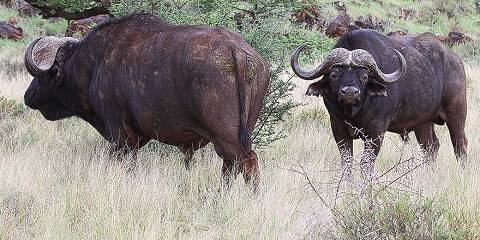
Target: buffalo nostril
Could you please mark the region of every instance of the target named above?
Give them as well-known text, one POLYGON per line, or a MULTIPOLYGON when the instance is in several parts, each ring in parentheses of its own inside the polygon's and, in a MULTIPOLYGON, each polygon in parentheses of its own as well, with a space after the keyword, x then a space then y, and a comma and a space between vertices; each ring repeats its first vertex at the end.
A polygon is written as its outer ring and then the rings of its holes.
POLYGON ((352 86, 347 86, 349 87, 344 87, 340 89, 340 94, 344 96, 347 95, 352 96, 352 95, 354 96, 359 94, 360 92, 361 91, 357 88, 352 86))

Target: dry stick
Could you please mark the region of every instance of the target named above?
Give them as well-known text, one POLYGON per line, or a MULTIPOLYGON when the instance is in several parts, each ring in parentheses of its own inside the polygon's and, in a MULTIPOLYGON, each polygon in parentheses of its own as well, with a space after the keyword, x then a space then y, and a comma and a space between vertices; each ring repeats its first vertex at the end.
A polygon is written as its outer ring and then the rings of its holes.
POLYGON ((380 139, 383 138, 384 134, 382 134, 378 136, 374 139, 368 137, 363 131, 365 129, 361 128, 358 128, 354 126, 349 122, 347 121, 345 121, 346 124, 354 130, 354 134, 357 135, 360 133, 362 136, 360 137, 363 137, 365 143, 367 143, 371 144, 375 146, 379 146, 373 142, 380 139))
POLYGON ((381 192, 383 191, 397 181, 408 174, 412 172, 418 168, 426 163, 426 161, 424 161, 422 162, 411 169, 410 169, 396 178, 392 181, 391 181, 381 189, 377 192, 376 196, 381 192))
POLYGON ((413 195, 414 194, 419 196, 423 198, 425 198, 425 197, 421 192, 421 191, 415 189, 403 183, 399 182, 400 183, 396 183, 403 186, 407 189, 409 190, 399 189, 401 188, 395 188, 395 190, 400 191, 407 193, 409 193, 413 195))
POLYGON ((411 161, 415 159, 416 158, 412 157, 404 161, 401 161, 401 159, 394 165, 386 171, 380 175, 377 179, 378 180, 389 173, 390 172, 404 163, 411 161))
POLYGON ((342 171, 342 174, 340 179, 338 183, 336 188, 336 192, 335 196, 333 209, 335 210, 336 208, 337 201, 339 193, 341 183, 343 180, 345 173, 345 171, 342 171))
MULTIPOLYGON (((415 157, 412 157, 404 161, 401 160, 405 150, 406 144, 402 144, 402 147, 398 146, 391 138, 389 138, 400 151, 401 151, 401 155, 397 163, 379 176, 378 178, 377 176, 377 181, 392 171, 396 169, 401 165, 405 163, 412 162, 410 161, 415 160, 415 157)), ((344 122, 353 129, 355 134, 361 134, 362 137, 367 140, 364 142, 366 142, 370 144, 375 145, 374 141, 377 139, 370 139, 363 131, 363 129, 357 128, 347 121, 344 122)), ((417 166, 416 166, 412 169, 410 169, 389 183, 385 186, 379 191, 378 190, 377 195, 382 191, 383 191, 399 180, 415 170, 419 167, 426 163, 424 161, 423 163, 417 166)), ((423 196, 418 191, 412 188, 405 185, 406 184, 401 184, 405 187, 411 190, 416 194, 420 196, 423 196)), ((339 195, 336 195, 335 203, 336 205, 337 196, 339 195)), ((395 188, 395 189, 400 190, 402 189, 399 189, 395 188)), ((335 204, 334 208, 334 210, 336 206, 335 204)))
MULTIPOLYGON (((333 209, 330 208, 325 200, 320 194, 313 184, 310 178, 306 172, 302 164, 299 164, 300 169, 301 167, 302 172, 299 171, 295 169, 292 169, 292 171, 298 173, 304 177, 307 181, 307 183, 314 192, 318 198, 319 198, 322 203, 330 212, 334 221, 338 226, 342 226, 340 221, 337 218, 333 209)), ((356 236, 357 235, 348 228, 345 228, 352 236, 356 236)), ((342 218, 344 217, 342 216, 341 216, 342 218)))

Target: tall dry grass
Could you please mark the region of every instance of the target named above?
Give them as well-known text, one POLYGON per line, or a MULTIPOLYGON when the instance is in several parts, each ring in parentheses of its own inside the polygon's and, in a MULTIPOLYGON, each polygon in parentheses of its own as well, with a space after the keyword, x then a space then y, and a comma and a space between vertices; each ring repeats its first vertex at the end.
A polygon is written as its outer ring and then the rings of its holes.
MULTIPOLYGON (((154 143, 142 149, 137 158, 138 168, 133 172, 127 171, 130 159, 126 157, 121 161, 108 155, 108 145, 92 127, 75 118, 56 122, 47 121, 37 112, 28 110, 19 115, 0 114, 0 239, 301 239, 354 238, 344 232, 345 227, 363 226, 364 221, 357 221, 354 214, 343 216, 342 222, 346 226, 335 224, 338 212, 329 210, 336 200, 340 209, 352 214, 347 206, 355 206, 355 201, 345 196, 337 200, 335 183, 339 176, 339 155, 329 127, 328 117, 320 98, 306 98, 302 96, 306 84, 300 80, 294 98, 308 105, 298 108, 284 125, 288 136, 260 152, 262 179, 259 193, 253 196, 240 177, 235 181, 230 191, 221 191, 220 180, 221 161, 210 146, 196 153, 191 171, 184 170, 182 154, 174 148, 154 143), (302 166, 316 189, 327 202, 328 207, 322 203, 302 175, 293 171, 302 166)), ((480 67, 468 65, 469 87, 468 91, 469 107, 467 127, 470 164, 464 169, 456 162, 446 127, 435 127, 441 143, 438 161, 421 167, 405 177, 397 187, 407 186, 410 194, 431 200, 432 206, 440 206, 441 212, 426 220, 435 222, 432 226, 426 225, 422 235, 407 227, 403 230, 427 238, 440 236, 474 238, 480 237, 480 177, 478 159, 480 155, 479 141, 480 95, 480 67), (436 235, 442 228, 450 230, 436 235)), ((384 171, 400 159, 418 156, 418 147, 412 134, 410 142, 404 143, 396 135, 388 134, 376 165, 378 172, 384 171)), ((8 69, 3 64, 0 70, 0 96, 21 102, 30 77, 23 71, 6 77, 8 69)), ((413 218, 424 212, 415 210, 412 216, 405 217, 385 214, 385 226, 379 225, 380 230, 389 229, 388 224, 396 219, 413 218)), ((399 169, 385 177, 385 181, 394 179, 405 170, 399 169)), ((358 154, 361 149, 361 142, 355 142, 355 148, 358 154)), ((389 212, 387 204, 381 211, 389 212)), ((366 234, 358 238, 370 239, 366 234)), ((394 233, 385 236, 402 236, 394 233)))

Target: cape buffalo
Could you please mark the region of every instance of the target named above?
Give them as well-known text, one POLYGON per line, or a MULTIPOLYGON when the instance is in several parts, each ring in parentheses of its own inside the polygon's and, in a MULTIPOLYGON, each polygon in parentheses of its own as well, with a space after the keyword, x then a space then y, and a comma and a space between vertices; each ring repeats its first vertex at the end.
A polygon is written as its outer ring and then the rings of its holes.
POLYGON ((427 158, 434 159, 440 145, 434 131, 434 123, 440 125, 447 124, 457 159, 466 158, 467 140, 464 130, 467 110, 465 73, 462 61, 450 50, 445 47, 433 34, 423 34, 415 36, 388 37, 372 30, 359 30, 344 35, 336 44, 331 52, 319 66, 311 71, 303 70, 298 63, 298 58, 305 45, 298 47, 291 56, 291 65, 296 75, 305 80, 321 79, 309 86, 307 95, 322 96, 329 113, 334 137, 342 154, 342 162, 350 177, 353 139, 362 138, 366 150, 361 162, 362 172, 368 181, 372 179, 373 165, 382 144, 384 132, 389 131, 406 136, 410 131, 414 131, 416 138, 427 154, 427 158))
POLYGON ((257 156, 251 148, 251 133, 260 113, 262 102, 268 86, 268 68, 264 59, 238 34, 223 28, 172 25, 150 14, 137 14, 106 22, 94 29, 81 41, 70 38, 43 37, 35 40, 28 46, 25 56, 25 67, 34 78, 24 96, 26 105, 39 111, 48 120, 57 120, 73 116, 77 116, 91 124, 103 137, 121 149, 137 150, 153 139, 179 147, 186 155, 185 159, 187 166, 195 150, 212 141, 216 151, 223 159, 222 176, 227 180, 231 174, 242 172, 247 182, 252 179, 255 187, 259 179, 257 156))

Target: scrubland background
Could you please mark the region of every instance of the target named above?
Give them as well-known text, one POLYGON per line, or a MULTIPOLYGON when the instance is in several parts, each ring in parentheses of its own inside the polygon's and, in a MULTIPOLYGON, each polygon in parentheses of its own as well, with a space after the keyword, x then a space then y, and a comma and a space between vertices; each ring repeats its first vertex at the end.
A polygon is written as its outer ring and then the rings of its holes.
MULTIPOLYGON (((15 16, 27 35, 23 40, 16 42, 0 39, 0 239, 480 239, 480 233, 480 129, 480 66, 478 62, 480 14, 475 13, 474 1, 359 1, 345 1, 349 13, 354 17, 371 14, 390 22, 386 31, 403 30, 412 33, 430 31, 445 35, 454 27, 459 27, 474 40, 452 48, 464 59, 468 80, 468 107, 467 136, 469 141, 468 162, 463 169, 455 159, 446 126, 435 126, 441 144, 438 160, 425 165, 413 133, 407 143, 395 135, 388 133, 376 164, 378 180, 373 189, 374 197, 368 201, 358 196, 355 189, 338 188, 340 176, 340 157, 329 126, 328 114, 320 98, 303 96, 308 83, 295 78, 289 80, 291 74, 282 68, 276 76, 290 91, 281 98, 295 106, 272 128, 284 137, 258 147, 262 177, 259 194, 254 195, 239 176, 230 191, 223 191, 220 185, 221 160, 210 145, 196 153, 192 170, 184 169, 182 154, 175 148, 154 142, 140 150, 137 160, 138 168, 133 172, 126 171, 131 160, 127 155, 119 160, 108 153, 109 145, 93 128, 81 120, 73 118, 55 122, 46 121, 38 112, 27 109, 23 102, 23 94, 32 79, 23 67, 23 49, 37 35, 62 35, 67 24, 65 20, 46 20, 39 17, 25 17, 0 5, 0 21, 15 16), (399 8, 415 8, 416 14, 408 20, 398 19, 399 8)), ((334 40, 326 38, 320 30, 303 28, 302 23, 295 23, 291 14, 301 1, 292 1, 292 9, 276 9, 283 17, 280 31, 293 33, 281 35, 271 51, 263 50, 269 60, 285 59, 293 46, 306 40, 313 45, 312 54, 304 62, 313 63, 334 44, 334 40)), ((158 14, 173 22, 206 23, 202 20, 172 11, 158 14)), ((337 13, 330 1, 311 1, 318 6, 328 20, 337 13)), ((131 1, 119 1, 114 10, 121 14, 136 8, 131 1)), ((256 38, 255 30, 243 29, 242 33, 254 45, 261 48, 261 38, 256 38)), ((224 20, 212 10, 206 19, 213 25, 222 25, 224 20)), ((361 153, 361 142, 355 142, 357 159, 361 153)), ((195 3, 206 7, 210 1, 204 0, 195 3)), ((211 1, 224 7, 227 1, 211 1)), ((273 32, 267 23, 261 27, 273 32)))

